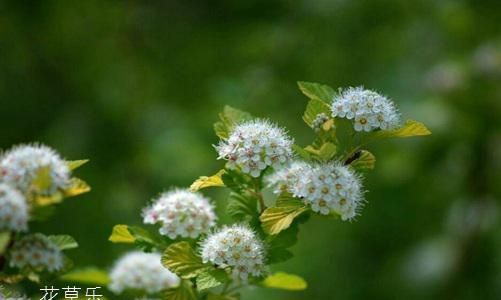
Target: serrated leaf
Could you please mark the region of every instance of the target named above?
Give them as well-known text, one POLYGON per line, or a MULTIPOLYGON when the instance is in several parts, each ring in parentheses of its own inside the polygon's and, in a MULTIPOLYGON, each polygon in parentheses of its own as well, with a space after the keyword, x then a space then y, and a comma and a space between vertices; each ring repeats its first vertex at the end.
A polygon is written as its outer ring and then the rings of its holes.
POLYGON ((327 103, 331 102, 336 93, 330 86, 317 83, 300 81, 298 83, 299 88, 304 95, 311 99, 319 100, 327 103))
POLYGON ((177 288, 170 289, 165 292, 164 295, 164 299, 167 300, 193 300, 197 299, 195 291, 191 282, 186 280, 182 280, 180 284, 177 288))
POLYGON ((69 169, 73 171, 74 170, 80 167, 90 161, 88 160, 90 159, 84 159, 80 160, 66 161, 66 163, 69 169))
POLYGON ((7 231, 5 231, 0 233, 0 256, 4 253, 8 246, 10 242, 11 238, 11 233, 7 231))
POLYGON ((249 120, 253 118, 251 114, 229 106, 225 106, 223 112, 219 114, 220 120, 214 124, 214 128, 216 135, 222 139, 227 139, 234 126, 239 123, 249 120))
POLYGON ((350 164, 351 166, 357 170, 363 171, 364 170, 369 170, 374 169, 376 161, 376 159, 374 155, 370 152, 366 150, 362 150, 356 153, 357 157, 357 158, 353 160, 350 164))
POLYGON ((51 235, 47 237, 52 241, 52 242, 58 246, 60 250, 65 250, 77 248, 79 247, 78 243, 72 236, 68 235, 51 235))
POLYGON ((225 271, 220 269, 207 269, 207 270, 199 274, 196 278, 196 285, 198 290, 200 291, 202 290, 211 288, 216 287, 228 280, 227 275, 225 271))
POLYGON ((265 287, 270 288, 280 289, 292 291, 299 291, 307 289, 307 284, 305 280, 301 277, 297 275, 282 272, 278 272, 267 277, 262 281, 261 285, 265 287))
POLYGON ((312 128, 313 128, 314 121, 317 117, 320 114, 324 114, 328 117, 330 114, 330 109, 328 104, 320 100, 316 99, 311 99, 308 103, 306 107, 305 111, 303 115, 303 119, 308 126, 312 128))
POLYGON ((423 123, 413 120, 407 120, 405 124, 401 128, 394 130, 385 130, 379 131, 374 133, 374 136, 380 138, 385 137, 383 138, 392 137, 398 137, 405 138, 403 137, 424 136, 432 134, 427 127, 423 123))
POLYGON ((307 208, 305 204, 299 200, 294 198, 290 195, 286 194, 281 194, 278 199, 275 206, 268 208, 261 214, 260 219, 262 226, 263 230, 268 234, 274 235, 288 228, 296 217, 297 217, 307 210, 307 208))
POLYGON ((133 235, 129 232, 128 227, 129 226, 125 225, 119 224, 121 225, 115 225, 109 238, 109 242, 110 241, 114 243, 134 243, 135 239, 133 235))
POLYGON ((174 243, 167 247, 167 248, 163 254, 161 261, 163 265, 171 271, 176 273, 180 277, 187 279, 195 277, 202 272, 207 269, 207 265, 203 264, 202 260, 192 248, 189 243, 184 241, 182 242, 174 243))
POLYGON ((222 179, 223 174, 227 172, 223 169, 211 176, 202 176, 197 179, 190 187, 190 190, 194 192, 204 188, 211 187, 223 187, 224 183, 222 179))
POLYGON ((227 213, 232 217, 237 220, 242 220, 252 218, 256 216, 257 212, 257 199, 247 194, 246 195, 238 194, 240 193, 230 192, 227 208, 227 213))
POLYGON ((71 178, 71 179, 69 187, 63 190, 63 193, 64 197, 71 197, 79 195, 90 191, 91 189, 89 185, 84 181, 78 178, 75 177, 71 178))
POLYGON ((60 280, 70 282, 95 285, 101 285, 105 286, 109 284, 110 280, 108 274, 104 271, 100 269, 92 267, 88 267, 83 269, 75 270, 65 274, 59 277, 60 280))

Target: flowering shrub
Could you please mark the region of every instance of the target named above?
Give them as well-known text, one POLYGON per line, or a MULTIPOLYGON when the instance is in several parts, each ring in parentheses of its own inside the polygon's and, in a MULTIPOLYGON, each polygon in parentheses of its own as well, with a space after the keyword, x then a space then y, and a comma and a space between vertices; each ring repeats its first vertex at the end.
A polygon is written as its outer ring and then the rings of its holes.
MULTIPOLYGON (((301 276, 280 272, 272 272, 271 265, 291 259, 293 255, 289 248, 296 244, 299 226, 310 215, 352 221, 359 215, 364 202, 363 173, 375 167, 375 156, 365 148, 372 143, 386 138, 419 136, 431 134, 423 124, 412 120, 402 123, 394 103, 378 93, 360 88, 350 88, 336 92, 331 88, 322 84, 299 82, 300 89, 309 99, 302 119, 312 129, 313 141, 305 147, 297 145, 285 130, 269 121, 255 118, 251 114, 226 106, 214 128, 220 142, 215 147, 219 159, 226 160, 225 166, 214 175, 200 177, 191 185, 190 190, 176 189, 163 194, 143 211, 143 223, 157 225, 160 232, 150 231, 140 226, 115 225, 109 238, 111 242, 132 244, 146 252, 160 253, 141 258, 139 253, 129 254, 117 262, 110 275, 101 272, 99 277, 111 280, 110 289, 117 293, 140 289, 151 296, 161 293, 165 299, 188 300, 199 299, 222 300, 239 299, 238 289, 248 286, 282 289, 294 291, 306 289, 307 283, 301 276), (219 205, 226 203, 225 211, 235 222, 216 228, 216 217, 210 200, 198 192, 211 186, 229 189, 228 200, 217 199, 219 205), (152 278, 150 274, 161 263, 167 272, 176 274, 179 281, 162 283, 161 278, 152 278), (266 200, 262 191, 269 187, 276 197, 266 200)), ((88 281, 97 271, 72 272, 70 277, 74 280, 88 281)))
MULTIPOLYGON (((77 243, 70 235, 46 235, 39 233, 29 233, 29 222, 34 221, 43 221, 50 217, 55 205, 61 202, 66 198, 78 195, 89 191, 90 187, 83 181, 75 177, 71 177, 72 171, 84 164, 87 160, 65 161, 55 150, 43 145, 19 145, 0 155, 0 284, 14 284, 26 279, 38 283, 46 277, 52 278, 61 274, 68 270, 72 262, 63 254, 63 250, 79 247, 77 243)), ((5 286, 1 293, 12 296, 16 291, 9 291, 5 286)))

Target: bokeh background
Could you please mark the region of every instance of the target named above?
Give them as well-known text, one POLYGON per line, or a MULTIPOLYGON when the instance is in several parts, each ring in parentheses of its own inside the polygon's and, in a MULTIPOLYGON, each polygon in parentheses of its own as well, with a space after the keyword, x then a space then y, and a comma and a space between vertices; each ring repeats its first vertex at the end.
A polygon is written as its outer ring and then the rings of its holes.
MULTIPOLYGON (((82 246, 69 254, 79 266, 110 267, 114 259, 129 248, 107 242, 113 224, 141 224, 140 209, 155 195, 172 186, 185 187, 200 175, 208 175, 222 167, 211 144, 218 142, 211 127, 225 103, 277 121, 294 135, 299 144, 306 144, 313 135, 300 118, 307 99, 297 91, 296 80, 315 81, 339 87, 360 85, 383 92, 396 101, 404 116, 425 122, 433 132, 432 137, 390 141, 370 147, 378 159, 376 170, 366 176, 368 203, 355 223, 316 218, 301 228, 299 244, 293 248, 296 258, 276 267, 304 276, 310 284, 308 291, 296 293, 247 289, 242 299, 501 299, 501 224, 499 220, 501 165, 501 3, 497 0, 421 0, 411 1, 387 0, 173 1, 0 1, 0 147, 5 150, 14 144, 37 141, 53 146, 69 159, 88 158, 92 161, 76 174, 90 182, 93 192, 63 203, 49 223, 35 225, 40 232, 72 234, 82 246)), ((224 210, 226 194, 208 191, 220 210, 224 210)))

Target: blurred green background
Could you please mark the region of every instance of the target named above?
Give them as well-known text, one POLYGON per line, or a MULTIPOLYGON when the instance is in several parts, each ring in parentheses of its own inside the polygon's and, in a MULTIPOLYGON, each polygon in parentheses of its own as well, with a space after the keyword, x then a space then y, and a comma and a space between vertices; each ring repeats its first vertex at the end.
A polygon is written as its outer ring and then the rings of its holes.
MULTIPOLYGON (((211 174, 222 166, 212 146, 217 141, 211 127, 225 103, 274 120, 288 128, 299 144, 305 145, 313 135, 300 118, 307 101, 295 87, 298 80, 323 82, 336 88, 360 85, 383 92, 395 100, 404 116, 425 122, 434 133, 431 137, 392 141, 371 147, 378 160, 376 170, 366 176, 367 204, 358 220, 352 223, 316 218, 301 228, 299 244, 293 248, 297 258, 276 267, 305 276, 310 285, 304 293, 247 290, 243 299, 501 299, 501 226, 498 220, 501 171, 501 4, 500 0, 473 1, 396 0, 210 1, 184 1, 0 1, 0 147, 4 150, 17 143, 37 141, 53 146, 69 159, 89 158, 91 162, 76 173, 91 184, 93 192, 63 203, 49 223, 37 224, 37 230, 49 233, 68 233, 78 238, 82 247, 69 253, 78 266, 94 265, 108 269, 116 257, 129 249, 106 241, 114 223, 141 224, 140 210, 150 199, 171 186, 187 187, 197 176, 211 174)), ((220 210, 224 210, 225 193, 208 192, 220 210)))

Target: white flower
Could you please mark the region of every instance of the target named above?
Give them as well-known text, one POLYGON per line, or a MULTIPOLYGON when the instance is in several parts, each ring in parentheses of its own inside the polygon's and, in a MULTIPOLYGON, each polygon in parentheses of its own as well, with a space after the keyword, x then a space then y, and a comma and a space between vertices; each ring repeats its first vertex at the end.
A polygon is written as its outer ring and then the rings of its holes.
POLYGON ((26 231, 28 228, 28 206, 25 199, 23 195, 15 189, 4 183, 0 183, 0 230, 10 230, 18 232, 21 231, 26 231))
POLYGON ((288 192, 294 194, 296 186, 300 184, 301 178, 304 178, 308 172, 311 172, 311 167, 308 163, 301 161, 294 161, 288 166, 277 170, 273 173, 266 177, 265 180, 269 187, 274 187, 274 191, 277 195, 282 192, 288 192))
MULTIPOLYGON (((338 163, 333 163, 321 165, 309 165, 302 162, 298 162, 283 170, 278 171, 273 175, 280 179, 272 182, 273 186, 286 186, 286 191, 303 200, 305 203, 310 205, 313 211, 325 215, 333 213, 338 214, 342 220, 348 220, 355 217, 363 201, 363 192, 360 178, 352 171, 348 168, 338 163)), ((273 191, 277 194, 284 191, 283 187, 273 191)))
POLYGON ((333 117, 345 118, 354 121, 354 129, 357 131, 364 131, 368 132, 376 129, 389 130, 400 127, 400 116, 392 101, 385 97, 371 90, 366 90, 361 87, 345 89, 334 97, 331 107, 333 117))
POLYGON ((202 233, 206 233, 215 225, 216 217, 213 207, 207 198, 203 197, 201 194, 192 192, 184 189, 177 189, 162 194, 151 206, 146 208, 143 212, 143 223, 150 224, 161 223, 160 233, 174 239, 178 236, 196 238, 202 233))
POLYGON ((254 120, 238 124, 230 134, 229 138, 220 142, 216 149, 219 155, 218 159, 224 159, 228 160, 228 168, 233 169, 240 168, 243 173, 247 173, 254 177, 259 177, 261 173, 266 167, 270 166, 277 168, 288 163, 293 155, 292 148, 293 142, 283 129, 267 121, 259 120, 254 120))
POLYGON ((20 269, 27 267, 35 269, 46 269, 50 272, 59 271, 63 266, 63 254, 57 245, 52 242, 49 238, 44 235, 39 233, 28 235, 15 242, 9 253, 10 265, 12 267, 16 267, 20 269))
POLYGON ((265 259, 264 248, 262 243, 253 231, 246 226, 238 225, 233 225, 229 227, 225 227, 219 231, 208 236, 201 244, 201 252, 203 263, 209 262, 222 269, 230 267, 234 278, 238 280, 246 281, 250 275, 257 277, 261 276, 265 271, 264 261, 265 259))
POLYGON ((179 277, 170 271, 161 264, 161 255, 156 253, 145 253, 137 251, 133 251, 128 253, 120 258, 115 264, 110 274, 110 280, 109 289, 118 295, 127 289, 138 290, 142 290, 152 294, 170 288, 179 286, 180 281, 179 277))
POLYGON ((38 192, 48 195, 52 194, 61 188, 65 188, 69 183, 70 175, 70 171, 68 166, 62 158, 55 151, 48 147, 41 145, 21 145, 14 148, 3 155, 0 160, 0 180, 18 189, 24 193, 28 193, 32 186, 33 182, 37 177, 40 171, 46 168, 49 174, 51 181, 47 188, 38 192))

